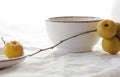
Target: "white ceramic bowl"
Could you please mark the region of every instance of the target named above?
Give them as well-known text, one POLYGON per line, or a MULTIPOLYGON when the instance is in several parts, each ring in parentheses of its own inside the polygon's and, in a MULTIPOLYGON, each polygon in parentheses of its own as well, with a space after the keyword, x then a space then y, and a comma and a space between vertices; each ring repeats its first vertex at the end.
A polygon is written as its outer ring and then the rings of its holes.
MULTIPOLYGON (((47 20, 46 21, 46 26, 48 35, 51 40, 54 44, 56 44, 65 39, 74 35, 84 32, 94 30, 96 30, 97 23, 100 21, 101 21, 101 19, 96 17, 79 16, 65 16, 63 17, 54 17, 50 18, 47 20)), ((69 52, 85 52, 92 51, 92 50, 94 46, 97 42, 99 38, 98 37, 96 33, 97 32, 92 32, 90 33, 89 33, 73 38, 64 42, 58 46, 57 45, 57 49, 64 49, 68 51, 69 52)))

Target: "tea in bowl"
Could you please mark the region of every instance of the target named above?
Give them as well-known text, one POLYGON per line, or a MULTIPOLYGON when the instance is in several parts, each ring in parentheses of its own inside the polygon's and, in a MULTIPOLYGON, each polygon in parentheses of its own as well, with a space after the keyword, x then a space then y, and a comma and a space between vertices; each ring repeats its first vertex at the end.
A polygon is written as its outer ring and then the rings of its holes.
POLYGON ((50 18, 47 20, 46 21, 46 25, 48 37, 49 37, 53 44, 57 44, 61 42, 63 42, 57 46, 57 49, 60 50, 66 50, 68 52, 87 52, 92 51, 93 48, 97 42, 98 42, 99 38, 96 32, 96 29, 97 23, 101 21, 101 19, 97 17, 80 16, 79 16, 64 16, 60 17, 54 17, 50 18), (72 35, 73 36, 74 36, 78 34, 82 34, 81 33, 83 34, 73 38, 72 35), (68 38, 69 38, 71 39, 66 40, 64 40, 68 38), (91 32, 88 31, 93 31, 91 32), (88 32, 86 33, 83 32, 88 32), (70 38, 71 36, 72 38, 70 38))

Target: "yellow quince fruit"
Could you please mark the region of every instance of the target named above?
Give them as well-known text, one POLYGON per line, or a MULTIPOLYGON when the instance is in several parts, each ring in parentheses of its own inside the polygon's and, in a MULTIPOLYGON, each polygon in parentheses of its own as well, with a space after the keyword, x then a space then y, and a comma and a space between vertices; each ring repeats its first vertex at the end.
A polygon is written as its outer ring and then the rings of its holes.
POLYGON ((97 26, 97 34, 101 37, 107 39, 111 38, 115 36, 117 32, 117 26, 115 22, 111 20, 103 20, 99 22, 97 26))
POLYGON ((120 39, 120 23, 118 22, 116 22, 117 28, 117 35, 120 39))
POLYGON ((3 51, 5 55, 9 58, 13 58, 22 56, 24 54, 23 49, 23 47, 19 42, 15 41, 9 41, 11 42, 7 42, 4 47, 3 51))
POLYGON ((102 46, 103 50, 113 55, 117 54, 120 50, 120 42, 119 38, 115 37, 114 37, 110 39, 103 39, 102 42, 102 46))

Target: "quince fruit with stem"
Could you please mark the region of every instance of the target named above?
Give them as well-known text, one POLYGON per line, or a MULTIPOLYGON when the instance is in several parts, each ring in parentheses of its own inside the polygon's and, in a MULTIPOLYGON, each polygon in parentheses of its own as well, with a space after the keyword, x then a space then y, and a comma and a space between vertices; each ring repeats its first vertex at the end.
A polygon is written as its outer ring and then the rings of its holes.
POLYGON ((103 20, 99 22, 97 26, 97 34, 101 37, 107 39, 111 38, 115 36, 117 32, 117 26, 115 22, 111 20, 103 20))
POLYGON ((23 49, 23 47, 19 42, 15 41, 11 41, 6 43, 5 44, 3 51, 5 55, 9 58, 13 58, 22 56, 24 54, 23 49))

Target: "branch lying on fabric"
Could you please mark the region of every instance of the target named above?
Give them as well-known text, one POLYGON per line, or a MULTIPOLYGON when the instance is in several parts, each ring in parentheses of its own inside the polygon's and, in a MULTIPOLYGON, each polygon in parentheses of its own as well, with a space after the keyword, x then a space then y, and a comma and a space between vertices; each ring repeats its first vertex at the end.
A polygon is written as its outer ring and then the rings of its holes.
POLYGON ((97 31, 95 30, 90 30, 92 31, 88 31, 81 33, 78 34, 67 38, 63 40, 62 40, 56 44, 50 47, 44 49, 40 49, 40 50, 30 55, 27 55, 31 57, 32 56, 42 51, 43 51, 55 48, 56 47, 62 43, 68 40, 76 37, 81 35, 93 32, 97 31))

